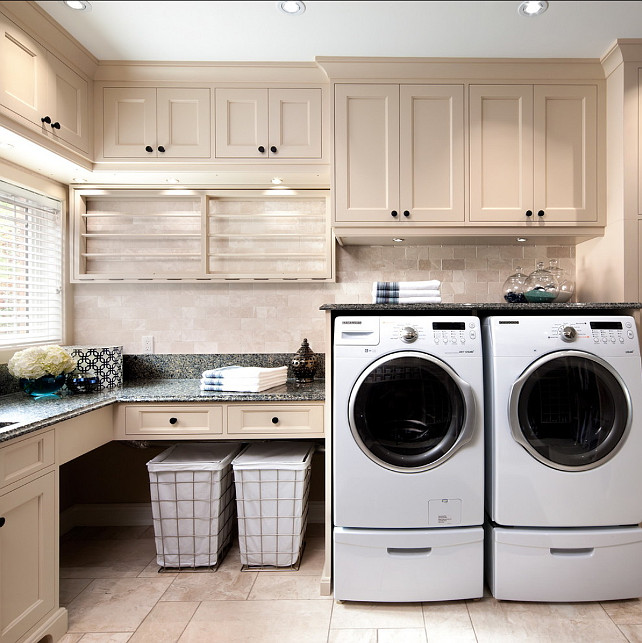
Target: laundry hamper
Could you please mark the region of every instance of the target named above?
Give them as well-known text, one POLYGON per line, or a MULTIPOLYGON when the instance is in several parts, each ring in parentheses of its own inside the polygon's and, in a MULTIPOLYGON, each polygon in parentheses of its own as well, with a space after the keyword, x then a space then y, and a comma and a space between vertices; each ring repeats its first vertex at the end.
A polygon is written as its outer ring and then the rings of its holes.
POLYGON ((241 454, 236 457, 232 463, 235 481, 240 554, 242 569, 275 568, 297 568, 303 547, 303 539, 307 522, 311 461, 315 446, 311 443, 272 441, 274 442, 252 444, 241 454))
POLYGON ((153 519, 158 565, 165 568, 216 567, 224 550, 230 543, 234 526, 234 488, 231 462, 241 449, 241 445, 220 443, 187 443, 172 446, 147 463, 150 480, 153 519))

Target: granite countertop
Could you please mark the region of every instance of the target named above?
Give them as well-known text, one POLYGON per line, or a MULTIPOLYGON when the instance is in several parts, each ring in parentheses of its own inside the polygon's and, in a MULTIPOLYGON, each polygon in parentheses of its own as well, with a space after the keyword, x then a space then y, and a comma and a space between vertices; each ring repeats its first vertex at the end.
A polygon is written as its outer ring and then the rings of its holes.
POLYGON ((360 304, 323 304, 319 310, 337 311, 374 312, 401 311, 450 312, 462 312, 473 315, 493 312, 510 313, 517 312, 521 313, 544 314, 551 312, 566 312, 613 311, 634 310, 642 308, 642 302, 611 302, 547 303, 457 303, 425 304, 421 303, 399 304, 376 304, 372 303, 360 304))
POLYGON ((0 397, 0 423, 12 423, 4 427, 0 426, 0 443, 117 402, 134 403, 231 402, 278 402, 321 401, 325 400, 325 381, 320 379, 308 384, 299 384, 289 379, 286 384, 258 393, 201 392, 199 386, 199 379, 162 379, 127 383, 121 388, 86 394, 73 394, 64 390, 60 398, 48 398, 34 399, 21 392, 0 397))

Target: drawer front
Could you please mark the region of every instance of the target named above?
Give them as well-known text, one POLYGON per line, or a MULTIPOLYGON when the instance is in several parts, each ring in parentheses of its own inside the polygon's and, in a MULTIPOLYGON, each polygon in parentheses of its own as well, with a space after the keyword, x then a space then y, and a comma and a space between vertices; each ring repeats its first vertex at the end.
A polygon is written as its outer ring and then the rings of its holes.
POLYGON ((0 488, 6 486, 54 464, 55 455, 54 442, 54 430, 18 441, 0 449, 0 488))
POLYGON ((151 434, 167 436, 199 435, 208 434, 223 434, 223 406, 160 406, 146 405, 144 406, 128 406, 125 410, 125 434, 130 435, 144 435, 151 434))
POLYGON ((235 435, 255 434, 260 435, 278 435, 284 437, 291 437, 295 435, 323 435, 323 405, 267 405, 253 404, 248 406, 238 405, 229 405, 228 410, 228 434, 235 435))

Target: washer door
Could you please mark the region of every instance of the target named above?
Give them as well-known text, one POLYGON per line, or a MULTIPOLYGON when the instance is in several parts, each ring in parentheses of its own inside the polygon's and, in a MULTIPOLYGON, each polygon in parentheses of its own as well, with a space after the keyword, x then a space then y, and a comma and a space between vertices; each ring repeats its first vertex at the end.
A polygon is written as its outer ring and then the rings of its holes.
POLYGON ((534 457, 551 468, 567 471, 582 471, 597 467, 615 455, 622 444, 631 426, 631 403, 629 393, 617 372, 603 360, 590 354, 576 351, 562 351, 546 355, 532 364, 517 380, 512 387, 509 404, 512 436, 534 457))
POLYGON ((450 457, 472 437, 475 405, 472 389, 446 364, 426 354, 408 351, 385 356, 372 363, 358 378, 349 396, 349 425, 356 443, 371 460, 388 469, 409 473, 423 471, 437 466, 450 457))

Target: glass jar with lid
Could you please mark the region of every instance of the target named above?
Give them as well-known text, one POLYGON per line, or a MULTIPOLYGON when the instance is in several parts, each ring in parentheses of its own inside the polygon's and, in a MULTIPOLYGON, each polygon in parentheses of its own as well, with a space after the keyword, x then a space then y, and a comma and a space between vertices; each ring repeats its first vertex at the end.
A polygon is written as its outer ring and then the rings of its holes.
POLYGON ((544 267, 544 261, 537 262, 536 268, 528 277, 525 282, 525 297, 528 302, 533 303, 549 303, 554 302, 559 292, 558 282, 556 276, 544 267))
POLYGON ((567 277, 566 273, 558 264, 558 259, 551 259, 549 262, 549 266, 548 270, 558 279, 558 294, 555 300, 556 303, 561 303, 568 302, 574 294, 575 284, 573 280, 567 277))
POLYGON ((525 297, 525 282, 527 278, 526 274, 522 273, 522 269, 518 266, 515 273, 509 276, 504 283, 502 289, 504 300, 509 303, 524 303, 527 301, 525 297))

